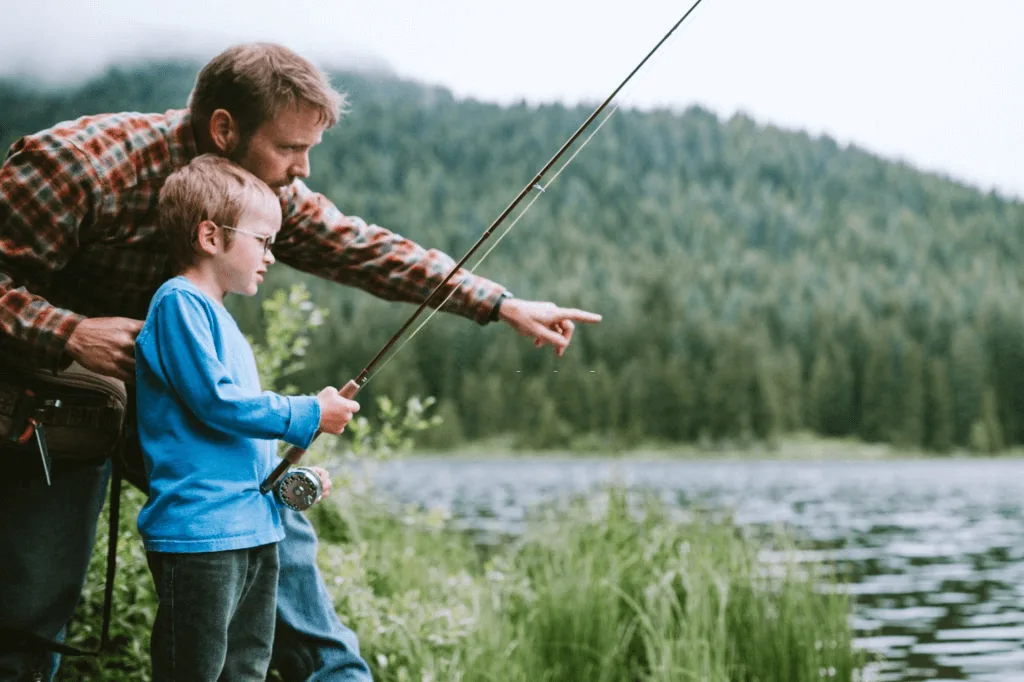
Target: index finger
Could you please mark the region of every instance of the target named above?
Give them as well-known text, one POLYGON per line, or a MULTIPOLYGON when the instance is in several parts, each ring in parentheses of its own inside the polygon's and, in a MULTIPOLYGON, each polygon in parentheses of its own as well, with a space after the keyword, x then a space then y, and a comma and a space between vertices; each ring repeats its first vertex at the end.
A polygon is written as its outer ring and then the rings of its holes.
POLYGON ((557 312, 560 318, 587 323, 597 323, 602 321, 602 315, 574 308, 559 308, 557 312))

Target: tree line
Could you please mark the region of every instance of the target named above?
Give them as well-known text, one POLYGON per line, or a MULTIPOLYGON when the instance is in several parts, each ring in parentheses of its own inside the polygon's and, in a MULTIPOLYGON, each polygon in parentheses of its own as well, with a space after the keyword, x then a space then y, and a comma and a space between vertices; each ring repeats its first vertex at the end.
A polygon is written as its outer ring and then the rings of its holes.
MULTIPOLYGON (((429 434, 436 448, 509 433, 520 448, 624 448, 638 444, 761 440, 800 430, 944 452, 958 447, 989 453, 1024 442, 1024 310, 1019 263, 1024 243, 1024 204, 833 141, 691 106, 686 111, 621 109, 553 183, 478 271, 523 296, 594 310, 606 317, 599 326, 580 329, 566 357, 557 360, 507 331, 441 315, 374 376, 361 395, 372 413, 372 396, 435 395, 445 424, 429 434)), ((325 193, 340 209, 459 257, 589 114, 590 107, 499 105, 455 97, 442 88, 358 73, 335 73, 332 79, 351 99, 351 110, 313 152, 310 186, 325 193)), ((184 106, 198 67, 182 61, 119 66, 75 87, 48 91, 15 81, 0 82, 0 144, 77 115, 119 110, 157 111, 184 106)), ((263 292, 302 281, 328 313, 294 382, 307 390, 353 377, 413 310, 279 267, 263 292)), ((231 306, 247 332, 261 329, 259 301, 238 299, 231 306)))

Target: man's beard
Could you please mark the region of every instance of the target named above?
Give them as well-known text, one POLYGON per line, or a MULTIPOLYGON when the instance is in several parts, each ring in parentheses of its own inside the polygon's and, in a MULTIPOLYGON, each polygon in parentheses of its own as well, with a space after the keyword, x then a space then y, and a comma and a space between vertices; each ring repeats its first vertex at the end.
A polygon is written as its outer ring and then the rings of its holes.
MULTIPOLYGON (((245 160, 248 155, 250 145, 251 137, 245 137, 232 149, 225 153, 228 159, 256 175, 255 170, 247 166, 245 160)), ((274 190, 289 186, 294 181, 294 177, 287 176, 280 180, 259 178, 274 190)))
POLYGON ((227 152, 228 159, 237 164, 244 167, 243 159, 247 156, 249 149, 250 139, 249 137, 245 137, 232 149, 227 152))

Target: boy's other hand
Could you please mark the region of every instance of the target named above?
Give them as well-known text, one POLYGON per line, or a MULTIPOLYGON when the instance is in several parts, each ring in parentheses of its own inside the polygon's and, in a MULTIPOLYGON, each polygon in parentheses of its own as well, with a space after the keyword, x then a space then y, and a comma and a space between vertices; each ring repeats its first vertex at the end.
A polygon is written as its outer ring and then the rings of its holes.
POLYGON ((336 387, 326 387, 319 393, 317 398, 320 406, 321 414, 319 428, 322 432, 332 434, 340 434, 356 412, 360 409, 359 403, 341 396, 336 387))
POLYGON ((318 476, 321 484, 322 493, 318 501, 329 495, 332 489, 332 483, 329 472, 322 467, 316 466, 309 466, 308 468, 318 476))

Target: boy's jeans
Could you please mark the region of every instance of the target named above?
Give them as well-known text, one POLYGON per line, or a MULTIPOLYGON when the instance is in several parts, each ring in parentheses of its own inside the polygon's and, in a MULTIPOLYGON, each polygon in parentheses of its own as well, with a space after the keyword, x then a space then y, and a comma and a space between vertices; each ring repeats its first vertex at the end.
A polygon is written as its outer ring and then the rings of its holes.
POLYGON ((233 682, 265 682, 273 645, 278 567, 278 546, 273 543, 252 548, 227 551, 194 553, 172 553, 148 552, 147 557, 160 601, 151 636, 152 676, 154 682, 217 682, 224 679, 233 682))
MULTIPOLYGON (((71 615, 82 588, 95 534, 97 517, 103 505, 110 466, 63 466, 55 460, 53 488, 48 488, 35 470, 21 476, 11 472, 0 478, 0 558, 0 624, 54 638, 71 615)), ((315 563, 316 537, 310 522, 300 513, 285 508, 280 511, 287 537, 279 545, 280 570, 274 664, 287 682, 371 682, 371 675, 359 652, 356 636, 339 621, 315 563)), ((37 672, 40 680, 53 680, 60 657, 46 652, 5 652, 0 642, 0 682, 32 680, 37 672)))

